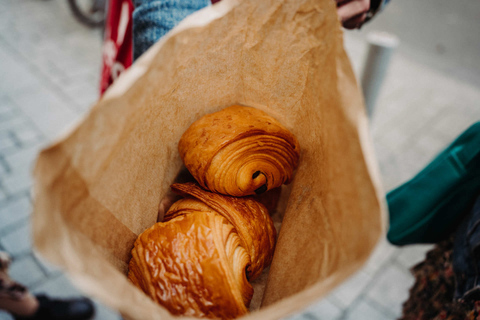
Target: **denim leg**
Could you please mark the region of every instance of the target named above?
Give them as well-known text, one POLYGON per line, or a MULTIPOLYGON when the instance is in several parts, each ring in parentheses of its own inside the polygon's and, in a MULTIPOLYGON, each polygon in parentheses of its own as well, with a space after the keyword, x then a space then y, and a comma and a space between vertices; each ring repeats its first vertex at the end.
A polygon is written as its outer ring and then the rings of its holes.
POLYGON ((455 233, 453 252, 453 259, 452 263, 455 274, 456 286, 455 295, 455 299, 469 300, 474 299, 480 299, 480 211, 480 195, 476 199, 471 212, 467 215, 458 228, 455 233))
POLYGON ((133 41, 134 61, 152 45, 185 18, 192 13, 205 7, 210 4, 210 0, 134 0, 135 9, 133 13, 133 41))

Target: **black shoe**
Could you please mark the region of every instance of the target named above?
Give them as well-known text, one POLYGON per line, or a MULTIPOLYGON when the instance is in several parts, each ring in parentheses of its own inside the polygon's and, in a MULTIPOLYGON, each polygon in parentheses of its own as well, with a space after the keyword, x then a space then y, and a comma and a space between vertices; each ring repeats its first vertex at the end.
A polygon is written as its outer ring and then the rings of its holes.
POLYGON ((36 296, 39 303, 39 309, 32 317, 18 317, 15 319, 30 320, 86 320, 91 318, 94 314, 94 306, 92 301, 86 298, 78 298, 65 300, 53 299, 44 295, 36 296))

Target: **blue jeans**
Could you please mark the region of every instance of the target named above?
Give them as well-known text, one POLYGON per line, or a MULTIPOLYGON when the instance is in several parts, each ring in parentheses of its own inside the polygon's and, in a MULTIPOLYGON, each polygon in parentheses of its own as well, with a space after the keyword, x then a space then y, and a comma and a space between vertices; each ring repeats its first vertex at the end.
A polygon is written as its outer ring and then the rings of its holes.
POLYGON ((192 13, 205 7, 210 4, 210 0, 134 0, 135 9, 133 13, 133 51, 135 60, 152 45, 185 18, 192 13))
MULTIPOLYGON (((210 5, 210 0, 133 0, 135 8, 133 15, 133 52, 135 60, 152 45, 181 21, 190 14, 207 6, 210 5)), ((391 0, 380 0, 381 6, 383 7, 391 0)))

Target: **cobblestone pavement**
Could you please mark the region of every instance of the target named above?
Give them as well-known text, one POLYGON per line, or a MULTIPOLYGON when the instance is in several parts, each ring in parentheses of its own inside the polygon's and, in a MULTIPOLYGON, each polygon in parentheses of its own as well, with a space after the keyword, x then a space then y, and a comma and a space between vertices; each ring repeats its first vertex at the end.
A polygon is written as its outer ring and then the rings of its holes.
MULTIPOLYGON (((79 294, 62 272, 46 263, 32 251, 29 218, 31 208, 29 190, 31 184, 30 171, 38 150, 60 134, 81 117, 97 98, 100 55, 100 32, 80 26, 70 15, 63 0, 0 0, 0 250, 7 250, 15 259, 10 271, 12 277, 28 286, 36 293, 45 292, 53 296, 65 297, 79 294)), ((474 70, 463 70, 461 64, 453 69, 437 68, 399 49, 390 66, 371 125, 372 133, 383 178, 384 190, 390 190, 416 173, 438 152, 471 124, 480 119, 480 80, 480 74, 474 70), (468 82, 461 77, 462 72, 469 72, 468 82)), ((291 319, 370 319, 396 319, 401 313, 401 305, 408 295, 408 290, 414 281, 408 269, 423 258, 430 246, 394 247, 382 240, 364 268, 327 297, 291 319)), ((364 33, 346 33, 346 48, 352 58, 355 70, 359 73, 366 51, 364 33)), ((97 319, 118 319, 119 315, 98 303, 97 319)), ((395 14, 402 13, 401 0, 391 5, 395 14)), ((0 312, 0 320, 11 319, 8 314, 0 312)), ((389 20, 387 11, 384 20, 389 20)), ((408 48, 407 38, 404 44, 408 48)))

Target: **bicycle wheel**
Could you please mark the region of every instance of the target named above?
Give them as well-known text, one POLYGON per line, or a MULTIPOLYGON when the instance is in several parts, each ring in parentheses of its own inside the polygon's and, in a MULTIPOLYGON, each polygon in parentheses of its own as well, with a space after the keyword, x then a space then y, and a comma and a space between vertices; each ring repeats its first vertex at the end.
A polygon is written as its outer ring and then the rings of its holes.
POLYGON ((76 19, 83 24, 90 27, 99 27, 104 25, 106 8, 106 0, 68 0, 69 5, 76 19))

